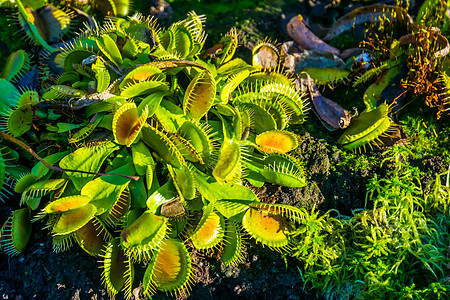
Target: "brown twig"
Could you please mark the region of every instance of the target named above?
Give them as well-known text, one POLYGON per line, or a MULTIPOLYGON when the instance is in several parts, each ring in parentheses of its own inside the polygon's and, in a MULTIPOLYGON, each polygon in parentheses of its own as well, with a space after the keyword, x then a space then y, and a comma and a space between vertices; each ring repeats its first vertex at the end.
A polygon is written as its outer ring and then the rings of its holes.
POLYGON ((12 136, 7 134, 2 131, 0 131, 0 136, 5 139, 10 141, 19 146, 25 150, 38 160, 45 165, 48 169, 61 172, 74 172, 93 175, 98 175, 102 176, 104 175, 113 176, 111 175, 120 176, 129 179, 134 180, 138 180, 140 176, 131 176, 115 173, 102 173, 85 171, 66 169, 54 166, 49 164, 36 153, 27 145, 23 142, 17 139, 12 136))

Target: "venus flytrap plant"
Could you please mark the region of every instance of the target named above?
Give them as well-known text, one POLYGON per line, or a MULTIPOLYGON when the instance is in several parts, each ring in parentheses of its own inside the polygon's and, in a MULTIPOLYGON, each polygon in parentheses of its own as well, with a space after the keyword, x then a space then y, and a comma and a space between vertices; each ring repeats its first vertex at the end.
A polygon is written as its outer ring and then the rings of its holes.
POLYGON ((30 89, 20 87, 17 83, 20 79, 30 68, 29 56, 22 50, 18 50, 9 56, 3 69, 0 81, 0 85, 4 92, 0 100, 0 129, 5 132, 10 134, 16 137, 20 136, 31 129, 32 118, 34 114, 33 106, 40 102, 37 92, 30 89))
MULTIPOLYGON (((30 68, 30 61, 29 56, 24 50, 19 50, 9 55, 0 75, 0 86, 3 91, 0 101, 0 130, 13 135, 17 137, 20 136, 30 129, 32 125, 33 109, 33 105, 39 102, 37 92, 30 89, 26 89, 19 86, 18 82, 22 77, 30 68)), ((19 154, 14 150, 2 143, 1 149, 0 168, 0 190, 2 190, 0 199, 10 191, 2 188, 9 186, 28 173, 29 169, 22 166, 18 163, 19 158, 19 154)))
MULTIPOLYGON (((244 251, 242 236, 245 232, 262 244, 281 252, 290 251, 294 226, 304 218, 304 211, 286 205, 261 203, 251 189, 242 184, 247 181, 260 186, 266 182, 293 187, 305 186, 306 182, 302 165, 291 153, 298 147, 297 137, 288 130, 290 123, 302 123, 305 110, 303 98, 295 93, 291 80, 277 69, 262 71, 260 65, 253 66, 232 57, 237 45, 237 33, 232 29, 221 41, 214 53, 200 54, 206 36, 203 29, 204 17, 192 13, 167 29, 159 29, 154 21, 137 16, 126 19, 110 19, 104 26, 86 30, 74 41, 58 50, 54 61, 62 71, 55 74, 56 82, 42 94, 43 103, 54 106, 69 116, 69 120, 51 119, 46 109, 38 114, 47 122, 46 127, 57 133, 68 151, 48 155, 43 159, 24 143, 4 133, 0 134, 27 151, 39 161, 34 173, 20 181, 16 191, 22 194, 22 204, 35 221, 44 220, 53 237, 54 251, 65 251, 75 242, 90 255, 99 256, 103 268, 102 279, 111 297, 123 290, 126 298, 131 298, 132 287, 142 279, 144 294, 151 295, 157 291, 175 294, 188 294, 193 281, 190 244, 196 251, 221 253, 224 264, 235 264, 242 260, 244 251), (143 277, 135 279, 134 265, 144 264, 148 265, 143 277), (42 163, 51 172, 40 171, 42 163), (244 71, 238 79, 231 74, 244 71), (76 149, 67 147, 84 142, 76 149), (201 215, 200 219, 191 218, 196 213, 201 215)), ((17 230, 18 226, 13 222, 5 227, 5 247, 22 251, 26 235, 17 230)))
POLYGON ((29 238, 31 234, 30 210, 27 208, 23 208, 13 212, 11 216, 8 219, 3 225, 1 229, 0 240, 0 245, 2 250, 6 253, 11 256, 17 255, 24 250, 29 238))

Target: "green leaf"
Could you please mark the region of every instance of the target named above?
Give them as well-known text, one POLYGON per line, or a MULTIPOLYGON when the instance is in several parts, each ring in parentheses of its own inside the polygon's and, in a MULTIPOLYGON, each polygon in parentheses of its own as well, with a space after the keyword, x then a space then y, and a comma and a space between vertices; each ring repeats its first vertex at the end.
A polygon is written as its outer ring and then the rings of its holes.
POLYGON ((246 187, 238 184, 221 184, 215 181, 210 177, 203 175, 199 175, 198 171, 195 176, 197 183, 197 189, 203 197, 210 201, 215 202, 214 207, 223 215, 227 218, 234 216, 244 211, 248 208, 248 204, 252 203, 259 202, 258 197, 253 192, 253 191, 246 187))
POLYGON ((91 203, 96 206, 97 210, 97 216, 111 209, 113 205, 117 200, 121 194, 123 190, 127 187, 130 180, 122 177, 116 176, 102 176, 86 183, 81 190, 81 194, 87 196, 91 198, 91 203))
POLYGON ((139 180, 135 181, 131 181, 128 187, 130 191, 131 195, 131 205, 132 209, 137 208, 142 208, 146 207, 146 202, 148 198, 148 194, 145 185, 144 181, 144 177, 140 177, 139 180))
MULTIPOLYGON (((32 168, 31 173, 39 179, 46 175, 49 171, 49 169, 41 162, 39 162, 32 168)), ((56 153, 45 157, 44 160, 51 165, 52 165, 56 164, 59 160, 66 156, 69 152, 70 151, 64 151, 62 152, 56 153)))
POLYGON ((18 102, 20 98, 20 94, 16 87, 11 83, 8 81, 4 79, 0 79, 0 89, 2 92, 0 95, 0 114, 4 116, 8 116, 11 110, 18 102))
POLYGON ((14 211, 1 228, 0 233, 0 244, 3 251, 10 256, 14 256, 18 254, 24 250, 32 231, 30 210, 27 208, 22 208, 14 211))
POLYGON ((29 59, 26 52, 23 50, 19 50, 14 52, 9 55, 5 64, 1 72, 0 77, 9 81, 10 81, 17 76, 19 76, 25 72, 29 69, 29 59))
POLYGON ((92 70, 94 71, 97 85, 96 89, 98 93, 101 93, 105 91, 108 87, 110 83, 110 75, 105 66, 103 62, 99 59, 98 58, 94 64, 92 64, 92 70))
POLYGON ((151 117, 159 107, 161 102, 163 98, 167 93, 163 92, 154 92, 144 98, 138 106, 138 110, 139 114, 142 114, 142 112, 145 108, 147 105, 148 109, 148 117, 151 117))
POLYGON ((144 176, 145 175, 147 171, 147 167, 149 166, 153 169, 154 169, 156 164, 154 161, 150 151, 145 144, 141 141, 138 142, 131 145, 131 146, 133 161, 136 171, 140 176, 144 176))
MULTIPOLYGON (((111 153, 120 148, 115 144, 111 142, 101 146, 89 147, 82 147, 67 155, 60 161, 59 166, 62 168, 82 171, 95 172, 99 171, 104 161, 111 153)), ((65 172, 66 176, 70 178, 74 183, 74 184, 79 191, 88 181, 89 183, 95 175, 85 174, 73 172, 65 172)))
POLYGON ((170 133, 163 131, 164 129, 157 125, 159 124, 153 124, 156 126, 148 126, 142 128, 142 138, 144 142, 148 145, 166 162, 170 164, 176 168, 180 168, 182 166, 186 163, 184 158, 174 143, 167 134, 170 133))
POLYGON ((118 48, 116 43, 109 35, 105 34, 106 35, 103 35, 101 39, 97 39, 97 45, 101 50, 115 65, 120 67, 123 63, 122 55, 121 54, 119 49, 118 48))

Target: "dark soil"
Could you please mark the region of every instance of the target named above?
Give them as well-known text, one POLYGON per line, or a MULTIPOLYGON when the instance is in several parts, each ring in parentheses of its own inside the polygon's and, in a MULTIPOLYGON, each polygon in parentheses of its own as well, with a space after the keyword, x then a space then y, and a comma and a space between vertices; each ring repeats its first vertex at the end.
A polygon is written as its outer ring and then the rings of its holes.
MULTIPOLYGON (((53 253, 52 242, 47 230, 35 226, 33 234, 25 251, 18 256, 10 257, 3 253, 0 254, 0 295, 1 299, 110 299, 105 289, 101 284, 101 268, 97 258, 90 256, 76 245, 65 252, 53 253)), ((245 263, 232 267, 226 267, 215 258, 211 256, 199 255, 196 264, 197 273, 195 278, 196 282, 188 299, 317 299, 314 292, 303 291, 301 280, 297 267, 298 262, 290 258, 283 260, 282 255, 249 241, 245 263)), ((154 296, 153 299, 162 299, 173 298, 161 293, 154 296)), ((3 213, 7 209, 2 209, 2 223, 5 217, 3 213)), ((136 281, 136 295, 140 289, 136 281)), ((115 298, 124 299, 120 294, 115 298)), ((140 295, 137 299, 146 299, 140 295)))
POLYGON ((0 296, 6 299, 108 299, 106 291, 102 286, 100 280, 101 271, 96 262, 96 258, 90 256, 78 247, 73 247, 68 251, 61 253, 54 253, 52 247, 52 240, 50 236, 46 236, 47 231, 38 231, 39 229, 35 227, 27 248, 24 253, 14 257, 9 257, 4 254, 0 254, 0 296))
MULTIPOLYGON (((53 253, 51 238, 45 235, 46 230, 34 232, 27 248, 23 253, 13 258, 0 253, 0 299, 110 299, 101 283, 101 270, 95 258, 89 255, 76 246, 65 252, 59 253, 53 253)), ((226 267, 213 257, 198 259, 196 282, 188 299, 316 299, 314 291, 308 294, 303 290, 296 260, 288 259, 285 263, 280 254, 250 243, 246 258, 246 262, 236 267, 226 267)), ((172 298, 167 295, 161 293, 154 296, 153 299, 163 299, 172 298)), ((116 299, 123 299, 122 295, 118 295, 116 299)), ((139 297, 134 299, 145 299, 145 297, 139 297)))

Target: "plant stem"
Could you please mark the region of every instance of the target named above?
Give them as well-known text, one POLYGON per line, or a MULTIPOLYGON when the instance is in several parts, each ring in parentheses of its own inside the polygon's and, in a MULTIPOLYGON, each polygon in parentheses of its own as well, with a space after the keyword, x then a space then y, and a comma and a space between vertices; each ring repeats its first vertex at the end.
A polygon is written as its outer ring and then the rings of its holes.
POLYGON ((0 136, 5 139, 8 140, 21 147, 42 163, 49 169, 52 170, 60 172, 74 172, 93 175, 97 175, 104 176, 102 175, 113 176, 111 175, 120 176, 129 179, 137 181, 139 178, 139 176, 131 176, 115 173, 103 173, 84 171, 78 170, 66 169, 54 166, 51 165, 44 160, 27 145, 23 142, 17 139, 12 136, 0 131, 0 136))

